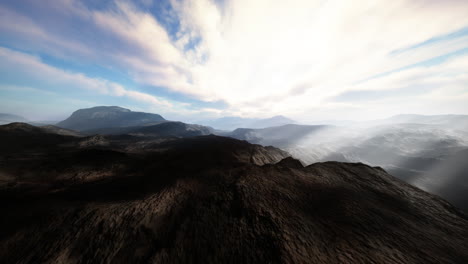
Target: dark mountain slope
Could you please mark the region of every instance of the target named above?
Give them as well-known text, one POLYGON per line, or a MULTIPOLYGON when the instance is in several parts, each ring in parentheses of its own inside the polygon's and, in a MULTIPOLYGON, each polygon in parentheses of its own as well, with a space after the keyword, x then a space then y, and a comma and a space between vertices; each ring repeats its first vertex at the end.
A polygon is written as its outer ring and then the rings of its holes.
POLYGON ((39 127, 50 133, 67 136, 81 137, 85 136, 83 134, 76 131, 62 128, 52 125, 45 125, 39 127))
POLYGON ((64 128, 80 131, 82 131, 102 128, 117 127, 141 126, 149 123, 164 122, 164 118, 157 114, 138 112, 134 112, 128 109, 115 106, 99 106, 97 107, 77 110, 67 119, 58 123, 57 126, 64 128))
POLYGON ((174 137, 189 137, 207 135, 211 134, 214 130, 212 128, 194 124, 189 124, 178 122, 167 121, 163 123, 152 125, 132 127, 124 127, 104 128, 92 130, 84 131, 88 134, 115 135, 129 134, 138 135, 150 136, 167 137, 171 136, 174 137))
POLYGON ((76 137, 59 134, 49 128, 36 127, 25 123, 12 123, 0 126, 0 153, 4 154, 21 153, 26 150, 30 151, 33 150, 44 151, 44 148, 51 149, 55 149, 58 145, 70 142, 75 141, 76 137))
MULTIPOLYGON (((31 181, 39 181, 28 186, 20 179, 0 189, 0 259, 2 263, 287 263, 466 263, 468 259, 468 220, 461 212, 443 200, 400 181, 379 169, 360 164, 330 162, 319 163, 304 167, 281 150, 252 145, 244 141, 212 136, 164 140, 141 144, 146 147, 126 152, 122 145, 136 145, 139 140, 146 142, 146 137, 103 137, 109 144, 102 146, 60 146, 61 155, 45 152, 39 163, 1 158, 3 169, 22 164, 23 171, 29 170, 31 181), (41 172, 56 174, 55 178, 41 179, 34 177, 38 172, 37 166, 43 166, 41 172), (78 174, 73 181, 63 181, 65 173, 78 174), (86 178, 100 169, 102 173, 100 177, 86 178)), ((8 172, 15 176, 14 169, 8 172)))

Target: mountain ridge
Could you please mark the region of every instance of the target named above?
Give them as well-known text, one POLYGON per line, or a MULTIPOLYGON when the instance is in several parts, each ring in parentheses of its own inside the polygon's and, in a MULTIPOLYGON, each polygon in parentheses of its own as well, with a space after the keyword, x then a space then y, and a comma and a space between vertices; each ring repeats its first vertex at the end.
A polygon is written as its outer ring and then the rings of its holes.
POLYGON ((203 120, 198 122, 220 130, 233 130, 239 128, 264 128, 273 126, 277 126, 289 124, 293 124, 298 123, 291 119, 281 115, 277 115, 269 118, 246 118, 234 116, 229 116, 211 120, 203 120))
POLYGON ((261 146, 230 138, 209 135, 197 137, 156 140, 149 145, 145 137, 121 136, 101 136, 109 143, 101 146, 78 144, 89 138, 65 137, 70 143, 49 146, 30 154, 28 148, 6 159, 0 152, 0 175, 8 175, 7 182, 0 189, 0 206, 4 217, 0 218, 0 259, 7 263, 27 262, 98 263, 178 263, 197 262, 228 263, 233 261, 247 263, 462 263, 468 262, 468 221, 465 214, 442 199, 403 182, 387 174, 383 169, 358 163, 325 162, 304 166, 280 149, 261 146))

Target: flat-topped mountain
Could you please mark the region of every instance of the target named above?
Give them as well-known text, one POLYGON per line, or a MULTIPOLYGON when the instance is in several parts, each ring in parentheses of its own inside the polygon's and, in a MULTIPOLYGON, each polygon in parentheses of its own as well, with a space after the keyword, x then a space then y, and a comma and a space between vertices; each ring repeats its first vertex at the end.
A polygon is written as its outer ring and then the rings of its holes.
MULTIPOLYGON (((318 263, 468 263, 468 217, 444 200, 394 178, 380 168, 357 163, 326 162, 313 164, 305 167, 287 153, 276 148, 250 144, 244 141, 211 135, 186 138, 151 138, 128 135, 110 136, 99 135, 90 137, 64 137, 65 142, 52 143, 42 148, 25 148, 14 154, 0 154, 0 205, 2 216, 0 220, 0 259, 5 263, 121 263, 318 263), (97 144, 82 144, 91 141, 97 144)), ((23 132, 34 134, 40 132, 27 130, 23 132)), ((12 145, 20 139, 11 138, 12 145)))
POLYGON ((115 106, 99 106, 97 107, 77 110, 67 119, 58 123, 57 126, 78 131, 83 131, 103 128, 120 127, 141 126, 146 124, 153 123, 164 122, 165 120, 161 115, 141 112, 134 112, 128 109, 115 106))

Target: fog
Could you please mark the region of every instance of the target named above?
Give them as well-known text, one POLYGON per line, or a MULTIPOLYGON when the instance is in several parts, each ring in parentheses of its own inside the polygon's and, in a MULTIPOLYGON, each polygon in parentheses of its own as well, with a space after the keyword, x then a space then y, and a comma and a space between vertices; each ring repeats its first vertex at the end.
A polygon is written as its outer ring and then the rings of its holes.
POLYGON ((360 162, 374 166, 380 166, 391 174, 407 182, 427 191, 441 196, 462 208, 468 209, 467 165, 468 157, 468 129, 466 129, 466 117, 456 116, 452 120, 449 118, 423 117, 419 119, 414 116, 400 116, 395 118, 342 126, 323 125, 319 126, 291 125, 281 126, 262 129, 238 129, 231 132, 230 136, 266 146, 271 145, 284 149, 307 165, 317 162, 333 161, 350 162, 360 162), (421 123, 405 123, 405 121, 412 121, 421 123))

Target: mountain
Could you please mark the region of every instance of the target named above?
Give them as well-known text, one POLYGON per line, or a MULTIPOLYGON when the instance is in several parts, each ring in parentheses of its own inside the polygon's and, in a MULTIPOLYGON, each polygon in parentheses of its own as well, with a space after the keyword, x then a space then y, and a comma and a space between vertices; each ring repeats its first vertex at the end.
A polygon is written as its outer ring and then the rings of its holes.
POLYGON ((146 124, 164 122, 165 120, 162 116, 155 114, 139 112, 134 112, 128 109, 115 106, 99 106, 97 107, 77 110, 67 119, 58 123, 57 126, 78 131, 83 131, 103 128, 120 127, 141 126, 146 124))
POLYGON ((16 115, 4 113, 0 113, 0 125, 16 122, 28 122, 26 121, 28 120, 23 117, 16 115))
POLYGON ((233 130, 237 128, 263 128, 275 126, 279 126, 287 124, 294 124, 298 122, 283 116, 279 115, 280 116, 276 116, 269 118, 263 119, 253 118, 231 117, 225 117, 217 119, 200 121, 199 123, 221 130, 233 130))
POLYGON ((251 128, 263 128, 275 126, 279 126, 289 124, 294 124, 298 122, 283 116, 279 115, 269 118, 256 120, 246 127, 251 128))
POLYGON ((40 126, 41 129, 50 133, 67 136, 83 137, 84 136, 83 134, 73 130, 67 129, 66 129, 52 125, 43 125, 45 126, 40 126))
POLYGON ((464 173, 465 162, 449 162, 451 160, 462 160, 468 148, 468 132, 460 130, 448 129, 443 125, 432 125, 408 123, 368 126, 315 126, 291 125, 261 129, 239 129, 222 135, 244 140, 266 146, 270 145, 284 149, 306 164, 328 161, 353 162, 360 162, 382 167, 395 176, 405 181, 432 193, 440 195, 456 205, 468 211, 468 186, 464 183, 468 182, 468 174, 464 173), (432 172, 436 171, 437 178, 432 172))
POLYGON ((411 177, 410 183, 421 188, 429 192, 434 193, 443 197, 468 212, 468 162, 468 148, 465 149, 447 156, 443 160, 438 160, 430 165, 430 169, 422 173, 417 173, 411 177))
POLYGON ((191 137, 195 136, 208 135, 213 133, 214 131, 212 128, 194 124, 189 124, 177 122, 168 121, 160 124, 132 127, 124 127, 104 128, 92 130, 84 131, 88 134, 115 135, 120 135, 124 134, 146 136, 171 137, 191 137))
MULTIPOLYGON (((405 183, 387 174, 383 169, 358 163, 341 163, 335 162, 317 163, 306 167, 283 151, 272 147, 264 147, 233 139, 213 135, 178 139, 150 139, 127 135, 119 136, 66 137, 67 143, 52 143, 42 149, 24 149, 18 153, 0 154, 0 174, 2 178, 0 192, 0 259, 5 263, 232 263, 468 263, 468 217, 444 200, 405 183), (106 144, 96 145, 81 144, 90 140, 101 141, 106 144)), ((24 132, 36 140, 42 140, 36 134, 42 132, 32 129, 24 132)), ((19 139, 11 138, 10 144, 18 144, 19 139)))
POLYGON ((461 161, 467 158, 468 144, 468 132, 444 129, 445 126, 416 124, 396 124, 394 125, 383 125, 356 131, 354 136, 349 130, 345 131, 349 136, 338 136, 329 131, 325 135, 331 141, 319 143, 318 137, 312 137, 307 140, 306 147, 296 147, 297 151, 286 148, 294 157, 300 157, 307 164, 320 161, 362 162, 376 166, 381 166, 395 176, 407 182, 434 194, 440 195, 457 206, 468 211, 468 177, 466 163, 461 161), (340 137, 333 142, 332 137, 340 137))
POLYGON ((43 148, 54 147, 75 140, 75 137, 59 133, 55 130, 51 130, 50 128, 43 128, 24 123, 20 123, 16 122, 5 125, 0 125, 0 153, 6 154, 10 153, 20 153, 26 149, 31 150, 40 149, 38 150, 43 150, 43 148))
POLYGON ((286 148, 292 145, 295 146, 295 142, 299 142, 302 138, 314 133, 318 132, 329 127, 324 125, 303 125, 289 124, 287 125, 257 129, 243 128, 239 128, 231 132, 219 132, 218 135, 226 136, 242 140, 246 140, 252 143, 256 144, 260 144, 266 146, 270 145, 282 148, 286 148))
POLYGON ((443 126, 449 129, 456 129, 461 130, 468 131, 468 115, 427 115, 405 114, 401 114, 403 115, 398 115, 391 117, 387 119, 379 120, 375 121, 375 123, 380 124, 393 124, 410 123, 432 125, 436 125, 443 126))

